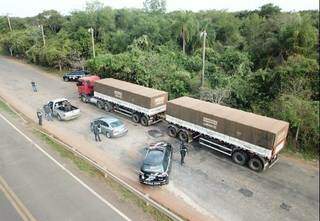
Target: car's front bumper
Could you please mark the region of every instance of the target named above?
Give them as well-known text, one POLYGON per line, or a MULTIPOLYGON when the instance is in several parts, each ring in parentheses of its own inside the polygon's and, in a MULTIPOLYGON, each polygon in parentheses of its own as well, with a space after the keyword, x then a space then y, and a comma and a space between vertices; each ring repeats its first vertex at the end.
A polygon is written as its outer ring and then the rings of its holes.
POLYGON ((139 174, 139 179, 140 183, 142 183, 148 185, 156 186, 163 185, 167 184, 168 182, 169 177, 168 176, 164 177, 157 177, 157 176, 153 178, 147 177, 147 176, 143 174, 139 174))

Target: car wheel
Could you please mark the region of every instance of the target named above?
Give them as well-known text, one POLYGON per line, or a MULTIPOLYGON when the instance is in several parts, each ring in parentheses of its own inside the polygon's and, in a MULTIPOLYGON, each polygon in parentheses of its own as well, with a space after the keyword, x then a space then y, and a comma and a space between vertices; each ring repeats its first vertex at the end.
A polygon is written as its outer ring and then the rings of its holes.
POLYGON ((169 177, 168 175, 166 182, 165 183, 166 185, 169 184, 169 177))
POLYGON ((141 125, 145 126, 149 126, 149 118, 146 116, 142 116, 140 120, 141 121, 141 125))
POLYGON ((253 157, 249 160, 249 161, 248 165, 250 169, 256 172, 261 172, 263 170, 264 166, 262 161, 259 157, 255 156, 253 157))
POLYGON ((170 137, 176 137, 177 135, 177 129, 175 127, 171 126, 169 126, 167 132, 170 137))
POLYGON ((69 80, 69 78, 67 77, 63 77, 63 80, 66 82, 70 81, 69 80))
POLYGON ((132 121, 135 123, 139 123, 140 121, 140 115, 138 113, 134 113, 132 116, 132 121))
POLYGON ((104 105, 102 101, 97 101, 97 107, 100 109, 104 109, 104 105))
POLYGON ((183 130, 181 130, 178 135, 180 140, 183 142, 184 142, 188 143, 189 141, 189 137, 187 131, 183 130))
POLYGON ((62 121, 62 119, 60 115, 58 113, 57 118, 59 121, 62 121))
POLYGON ((111 136, 110 132, 106 132, 106 136, 107 138, 111 138, 111 136))
POLYGON ((246 152, 242 151, 235 151, 232 155, 232 159, 235 163, 243 166, 244 165, 245 165, 248 159, 248 154, 246 152))

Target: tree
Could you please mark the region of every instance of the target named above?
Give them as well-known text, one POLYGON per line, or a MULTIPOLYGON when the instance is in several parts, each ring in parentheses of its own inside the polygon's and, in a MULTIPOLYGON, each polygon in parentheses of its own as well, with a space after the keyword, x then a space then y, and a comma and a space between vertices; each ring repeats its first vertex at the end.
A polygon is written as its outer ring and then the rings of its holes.
POLYGON ((157 12, 164 13, 166 10, 166 0, 145 0, 143 3, 144 8, 146 12, 157 12))
POLYGON ((260 16, 269 18, 270 17, 280 13, 281 9, 277 6, 276 6, 271 3, 267 4, 266 4, 260 7, 260 11, 259 14, 260 16))

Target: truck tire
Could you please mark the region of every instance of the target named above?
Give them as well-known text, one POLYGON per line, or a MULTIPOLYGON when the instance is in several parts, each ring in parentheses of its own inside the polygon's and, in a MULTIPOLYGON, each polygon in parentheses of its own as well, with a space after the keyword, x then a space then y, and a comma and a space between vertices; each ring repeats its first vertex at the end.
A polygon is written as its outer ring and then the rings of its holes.
POLYGON ((248 155, 245 151, 239 150, 237 150, 233 152, 232 155, 232 160, 237 164, 242 166, 246 164, 248 160, 249 156, 248 155))
POLYGON ((111 112, 113 109, 113 107, 111 103, 107 102, 106 101, 104 108, 107 112, 111 112))
POLYGON ((178 131, 176 127, 174 126, 169 126, 167 130, 168 135, 171 137, 176 137, 177 135, 177 131, 178 131))
POLYGON ((262 159, 256 156, 255 156, 251 157, 251 158, 248 163, 249 168, 254 171, 257 172, 261 172, 264 168, 264 163, 262 159))
POLYGON ((143 115, 140 120, 141 125, 145 126, 149 126, 149 118, 150 117, 143 115))
POLYGON ((184 130, 181 130, 178 134, 178 136, 180 140, 180 141, 188 143, 189 141, 189 136, 188 131, 184 130))
POLYGON ((136 113, 132 114, 132 121, 135 123, 139 123, 140 121, 140 114, 139 113, 136 113))
POLYGON ((81 95, 81 100, 83 103, 87 103, 87 96, 85 95, 81 95))
POLYGON ((98 100, 97 103, 97 107, 100 109, 104 109, 105 107, 104 103, 103 102, 103 101, 98 100))

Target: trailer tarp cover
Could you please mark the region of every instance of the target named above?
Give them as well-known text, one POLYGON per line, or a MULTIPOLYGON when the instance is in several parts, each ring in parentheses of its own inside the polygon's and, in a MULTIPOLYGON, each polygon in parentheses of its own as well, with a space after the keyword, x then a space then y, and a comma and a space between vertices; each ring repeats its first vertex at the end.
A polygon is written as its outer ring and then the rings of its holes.
POLYGON ((229 136, 269 149, 272 149, 286 138, 288 130, 289 123, 279 120, 247 112, 221 105, 200 100, 188 97, 181 97, 176 99, 169 101, 167 105, 167 114, 173 117, 198 125, 229 136))
POLYGON ((96 81, 94 85, 94 91, 98 92, 102 94, 122 100, 142 107, 150 109, 158 107, 166 104, 168 99, 168 93, 166 92, 150 88, 127 82, 111 78, 107 78, 96 81))

